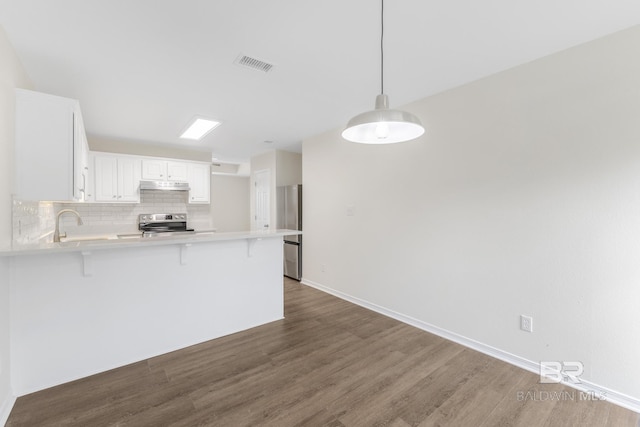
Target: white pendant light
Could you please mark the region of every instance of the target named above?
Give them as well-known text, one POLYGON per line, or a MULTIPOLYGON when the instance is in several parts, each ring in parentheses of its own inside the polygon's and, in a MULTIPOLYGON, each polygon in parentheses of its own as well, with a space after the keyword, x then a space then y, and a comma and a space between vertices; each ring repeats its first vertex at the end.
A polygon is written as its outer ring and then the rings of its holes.
POLYGON ((408 112, 390 109, 387 95, 384 94, 384 53, 383 48, 384 26, 384 0, 381 0, 381 74, 381 94, 376 97, 375 109, 360 114, 352 118, 348 123, 346 128, 342 133, 342 137, 349 141, 368 144, 387 144, 408 141, 417 138, 423 134, 425 130, 420 121, 416 116, 408 112))

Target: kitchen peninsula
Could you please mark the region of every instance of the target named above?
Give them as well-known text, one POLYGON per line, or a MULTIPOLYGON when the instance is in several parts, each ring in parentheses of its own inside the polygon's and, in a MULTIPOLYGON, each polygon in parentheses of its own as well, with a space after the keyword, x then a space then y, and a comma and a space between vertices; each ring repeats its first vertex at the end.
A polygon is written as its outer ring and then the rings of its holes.
POLYGON ((22 395, 277 320, 283 318, 283 236, 301 232, 288 230, 183 235, 178 237, 99 240, 80 242, 52 243, 0 249, 0 256, 10 257, 11 273, 11 346, 13 387, 16 395, 22 395))

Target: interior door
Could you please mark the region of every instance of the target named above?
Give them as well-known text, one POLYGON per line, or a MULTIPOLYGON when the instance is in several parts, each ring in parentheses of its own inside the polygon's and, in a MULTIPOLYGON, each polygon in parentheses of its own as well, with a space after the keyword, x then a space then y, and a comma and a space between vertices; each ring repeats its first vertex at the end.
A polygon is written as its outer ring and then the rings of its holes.
POLYGON ((258 230, 266 229, 270 228, 270 188, 271 174, 269 169, 261 170, 254 173, 255 199, 255 212, 254 221, 255 229, 258 230))

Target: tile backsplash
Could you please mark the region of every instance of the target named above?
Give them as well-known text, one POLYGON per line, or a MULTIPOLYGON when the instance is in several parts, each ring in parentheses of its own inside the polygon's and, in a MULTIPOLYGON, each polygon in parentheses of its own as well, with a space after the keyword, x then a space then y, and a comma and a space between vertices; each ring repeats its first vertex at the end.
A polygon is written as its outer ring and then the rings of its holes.
POLYGON ((13 239, 14 244, 25 245, 36 243, 43 241, 52 240, 55 219, 54 206, 53 202, 39 202, 14 200, 12 209, 13 239))
POLYGON ((72 209, 78 212, 83 222, 83 226, 78 226, 75 215, 66 214, 60 218, 60 230, 71 236, 76 236, 109 233, 137 233, 138 215, 146 213, 181 213, 186 212, 188 216, 188 226, 199 230, 212 229, 212 218, 209 204, 191 204, 187 203, 188 192, 143 190, 141 194, 141 203, 78 203, 36 202, 13 200, 13 243, 18 244, 29 244, 52 241, 56 214, 63 209, 72 209))

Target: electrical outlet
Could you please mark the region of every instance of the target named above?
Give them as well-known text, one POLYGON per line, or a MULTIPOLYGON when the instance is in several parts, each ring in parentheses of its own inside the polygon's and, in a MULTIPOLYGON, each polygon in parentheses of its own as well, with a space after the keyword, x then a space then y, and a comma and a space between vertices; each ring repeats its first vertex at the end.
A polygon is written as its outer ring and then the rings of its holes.
POLYGON ((355 214, 355 205, 347 205, 346 208, 346 215, 349 216, 354 216, 355 214))
POLYGON ((529 316, 521 315, 520 318, 520 329, 527 332, 532 332, 532 326, 533 318, 529 316))
POLYGON ((322 264, 321 267, 321 272, 325 273, 324 272, 326 271, 326 267, 325 264, 322 264))

